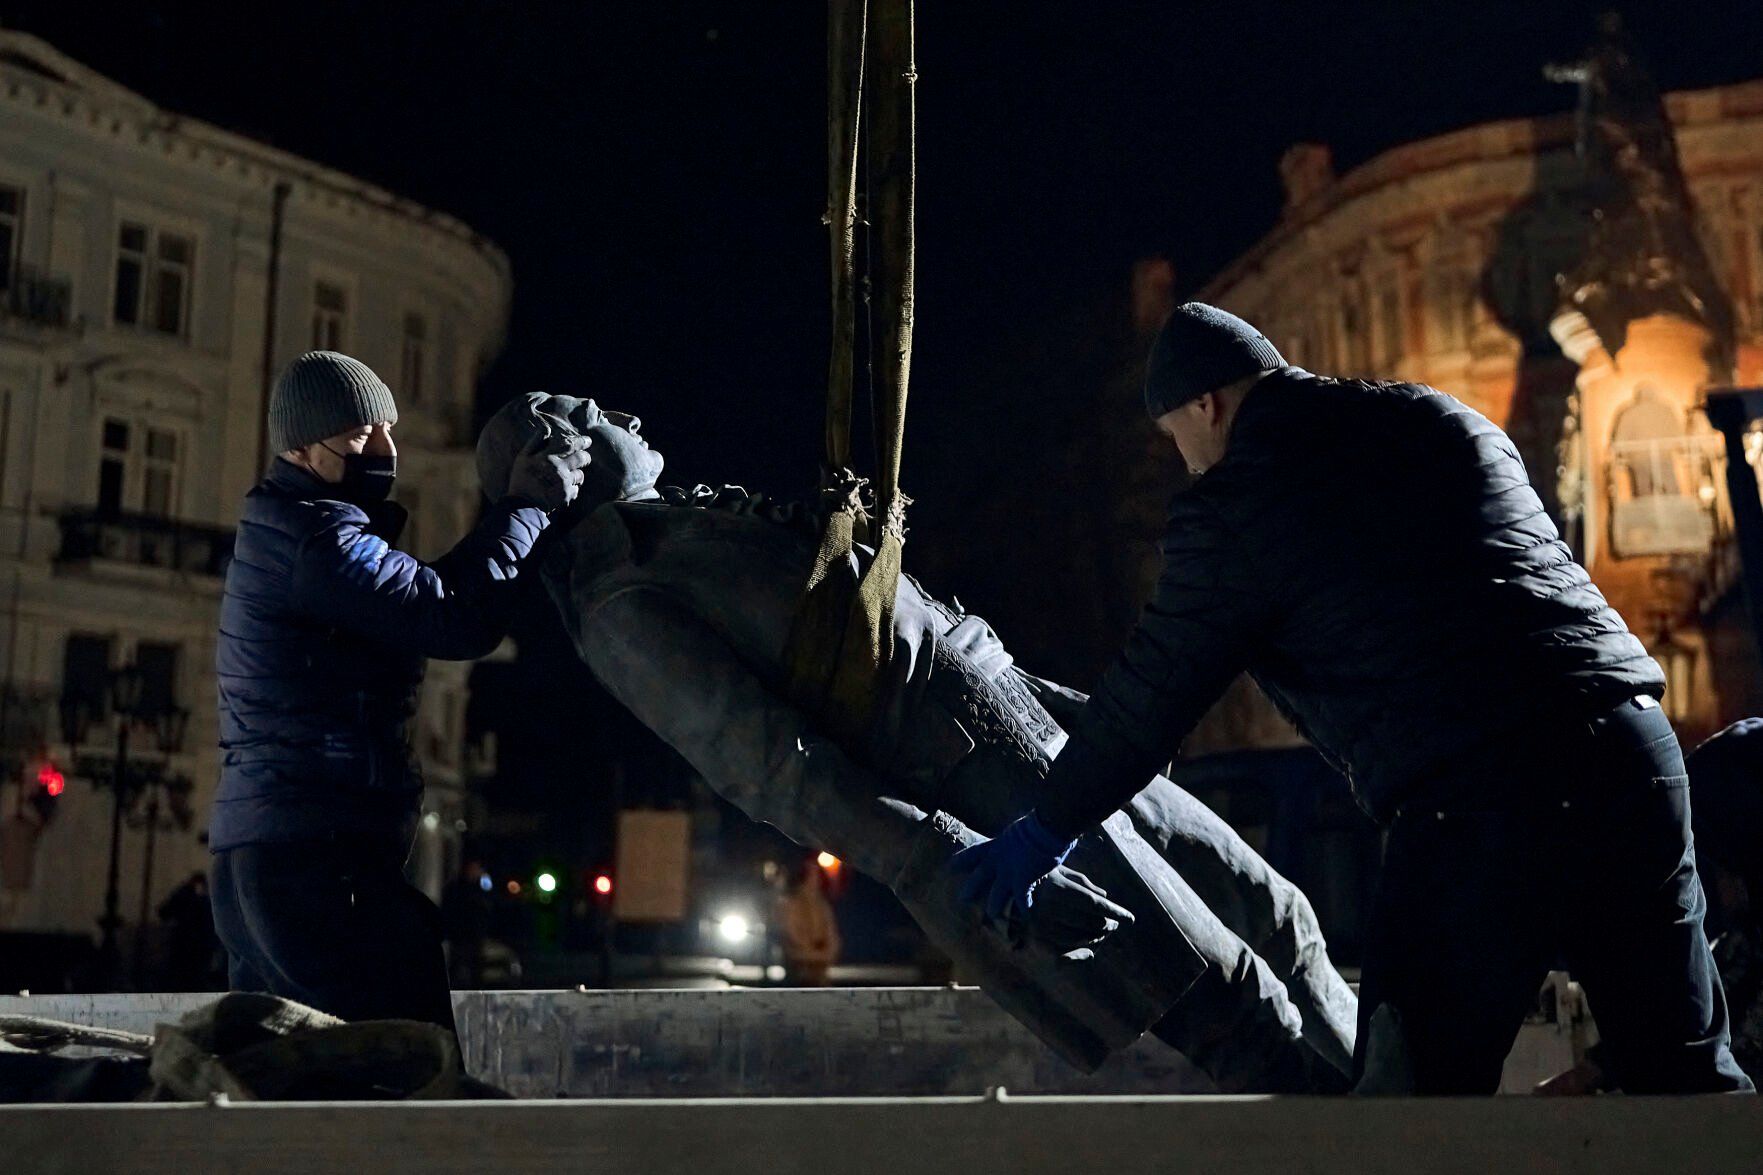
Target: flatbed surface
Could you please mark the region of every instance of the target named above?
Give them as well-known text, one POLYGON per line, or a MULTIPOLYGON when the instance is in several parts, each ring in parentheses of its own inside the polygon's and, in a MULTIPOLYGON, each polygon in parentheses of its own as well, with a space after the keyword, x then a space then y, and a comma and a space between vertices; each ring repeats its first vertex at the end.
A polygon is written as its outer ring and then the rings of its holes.
POLYGON ((1763 1103, 1754 1097, 1533 1099, 1347 1099, 1234 1097, 1007 1097, 995 1098, 707 1099, 387 1103, 266 1103, 0 1107, 7 1170, 47 1174, 119 1171, 158 1173, 359 1171, 374 1175, 557 1172, 808 1175, 991 1175, 1207 1171, 1410 1175, 1420 1172, 1756 1172, 1763 1164, 1763 1103))

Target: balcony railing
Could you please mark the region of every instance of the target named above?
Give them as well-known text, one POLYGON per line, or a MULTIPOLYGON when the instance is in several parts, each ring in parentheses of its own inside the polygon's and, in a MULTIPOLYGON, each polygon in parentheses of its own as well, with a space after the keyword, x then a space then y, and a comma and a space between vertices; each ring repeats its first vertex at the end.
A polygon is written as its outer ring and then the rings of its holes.
POLYGON ((1718 433, 1612 441, 1610 452, 1611 541, 1613 554, 1621 557, 1708 553, 1717 535, 1724 450, 1718 433))
POLYGON ((4 290, 0 290, 0 312, 8 317, 47 327, 66 328, 71 322, 71 284, 69 280, 52 278, 32 265, 19 264, 0 276, 5 278, 4 290))
POLYGON ((203 577, 222 577, 233 552, 234 531, 144 515, 87 510, 64 513, 60 518, 61 542, 56 561, 66 563, 112 562, 140 567, 165 569, 203 577))

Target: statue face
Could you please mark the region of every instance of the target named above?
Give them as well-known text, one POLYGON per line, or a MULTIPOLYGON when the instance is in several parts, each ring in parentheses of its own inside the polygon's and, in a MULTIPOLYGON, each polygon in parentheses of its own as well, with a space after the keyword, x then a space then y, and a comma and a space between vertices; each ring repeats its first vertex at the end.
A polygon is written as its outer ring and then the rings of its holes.
POLYGON ((640 419, 628 414, 602 411, 590 398, 532 393, 505 406, 486 426, 478 444, 479 475, 486 493, 493 498, 504 492, 515 456, 537 437, 582 435, 591 439, 590 460, 575 509, 586 511, 613 500, 643 500, 656 496, 655 485, 665 465, 663 455, 651 449, 640 434, 640 419))
MULTIPOLYGON (((592 440, 592 459, 586 472, 581 497, 586 500, 638 500, 655 497, 657 483, 665 464, 663 455, 652 449, 640 435, 641 421, 633 415, 616 412, 603 412, 600 421, 584 430, 592 440)), ((593 401, 587 401, 588 408, 593 409, 593 401)))

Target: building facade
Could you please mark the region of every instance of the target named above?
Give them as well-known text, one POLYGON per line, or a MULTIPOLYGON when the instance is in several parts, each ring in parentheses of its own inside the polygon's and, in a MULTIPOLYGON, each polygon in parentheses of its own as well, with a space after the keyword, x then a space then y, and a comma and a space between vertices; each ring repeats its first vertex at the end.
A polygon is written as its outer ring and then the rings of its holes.
MULTIPOLYGON (((1721 444, 1701 409, 1709 387, 1763 384, 1763 81, 1665 96, 1663 108, 1690 200, 1694 237, 1731 311, 1728 346, 1692 314, 1656 309, 1595 327, 1574 305, 1573 275, 1582 269, 1602 213, 1588 215, 1584 116, 1571 115, 1490 123, 1393 149, 1338 177, 1323 146, 1295 146, 1280 164, 1288 201, 1280 224, 1197 295, 1239 313, 1265 330, 1291 362, 1327 374, 1417 381, 1453 394, 1508 429, 1540 490, 1594 579, 1667 669, 1667 708, 1688 738, 1701 738, 1754 705, 1755 665, 1748 636, 1720 632, 1738 577, 1721 444)), ((1212 730, 1214 745, 1251 742, 1212 730)))
MULTIPOLYGON (((361 358, 385 378, 400 402, 398 498, 412 513, 402 546, 422 558, 435 556, 474 522, 478 505, 470 436, 476 380, 502 343, 512 289, 506 257, 462 223, 323 166, 165 110, 22 33, 0 32, 0 613, 0 723, 5 775, 0 788, 0 930, 91 931, 104 906, 111 820, 118 724, 110 698, 114 669, 137 666, 145 721, 132 729, 128 760, 143 776, 190 783, 142 791, 120 834, 121 913, 128 926, 206 862, 202 833, 218 770, 213 662, 219 592, 241 501, 267 464, 263 426, 268 382, 282 365, 308 348, 336 348, 361 358), (181 741, 173 723, 151 718, 187 711, 181 741), (156 797, 160 827, 143 826, 156 797)), ((436 891, 470 763, 464 732, 468 664, 432 664, 414 737, 430 789, 417 877, 436 891)))

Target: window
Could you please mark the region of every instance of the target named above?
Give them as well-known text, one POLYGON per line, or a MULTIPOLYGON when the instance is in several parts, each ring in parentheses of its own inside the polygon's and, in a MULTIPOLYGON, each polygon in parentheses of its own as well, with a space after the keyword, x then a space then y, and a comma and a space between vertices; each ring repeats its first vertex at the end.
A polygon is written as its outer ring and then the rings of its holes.
POLYGON ((177 678, 180 659, 180 649, 178 645, 144 641, 137 644, 135 662, 142 676, 142 712, 146 714, 160 714, 176 706, 178 697, 177 678))
POLYGON ((314 284, 312 323, 312 345, 315 350, 342 351, 345 345, 348 310, 348 293, 341 285, 321 280, 314 284))
POLYGON ((1370 361, 1370 334, 1358 291, 1350 292, 1342 304, 1341 323, 1345 349, 1347 370, 1344 374, 1362 378, 1371 374, 1372 365, 1370 361))
POLYGON ((401 360, 401 390, 414 403, 419 403, 423 400, 427 342, 427 321, 421 313, 409 312, 404 315, 401 360))
POLYGON ((1405 351, 1400 292, 1393 279, 1380 290, 1379 315, 1381 362, 1385 370, 1379 374, 1393 376, 1395 367, 1401 360, 1405 351))
POLYGON ((1336 372, 1340 365, 1340 357, 1342 353, 1338 336, 1338 313, 1325 305, 1321 311, 1317 322, 1316 347, 1316 359, 1320 369, 1332 373, 1336 372))
POLYGON ((1469 348, 1473 342, 1480 292, 1475 274, 1459 258, 1440 258, 1429 275, 1426 285, 1429 335, 1428 351, 1457 351, 1469 348))
POLYGON ((181 444, 178 432, 120 417, 105 417, 101 431, 97 506, 101 513, 113 515, 128 511, 166 519, 177 516, 181 444))
POLYGON ((102 430, 100 467, 97 504, 100 512, 113 515, 120 512, 123 508, 130 445, 131 427, 127 421, 106 418, 102 430))
POLYGON ((193 283, 194 243, 190 237, 154 229, 141 223, 125 221, 119 226, 113 311, 114 322, 179 337, 187 335, 190 299, 193 283))
POLYGON ((1751 294, 1753 309, 1752 325, 1754 330, 1763 332, 1763 226, 1757 230, 1756 238, 1757 250, 1751 270, 1751 294))
POLYGON ((0 292, 10 288, 18 261, 22 235, 22 220, 24 208, 24 192, 16 187, 0 186, 0 292))
POLYGON ((106 636, 76 633, 67 638, 64 655, 63 696, 84 706, 86 718, 96 721, 108 715, 109 705, 112 639, 106 636))
POLYGON ((146 431, 146 441, 143 457, 142 512, 159 517, 171 517, 175 514, 174 501, 178 453, 178 438, 173 432, 149 427, 146 431))
POLYGON ((1624 449, 1628 446, 1652 446, 1681 437, 1686 430, 1671 404, 1649 386, 1638 391, 1633 401, 1618 413, 1612 432, 1612 447, 1617 457, 1616 465, 1624 476, 1630 498, 1641 498, 1682 494, 1685 490, 1681 473, 1674 463, 1656 459, 1660 455, 1648 448, 1636 450, 1641 459, 1637 459, 1624 449))
POLYGON ((1717 494, 1715 463, 1721 449, 1718 436, 1689 434, 1680 410, 1655 389, 1643 386, 1617 416, 1611 434, 1608 487, 1612 552, 1619 558, 1706 552, 1712 543, 1717 494))

